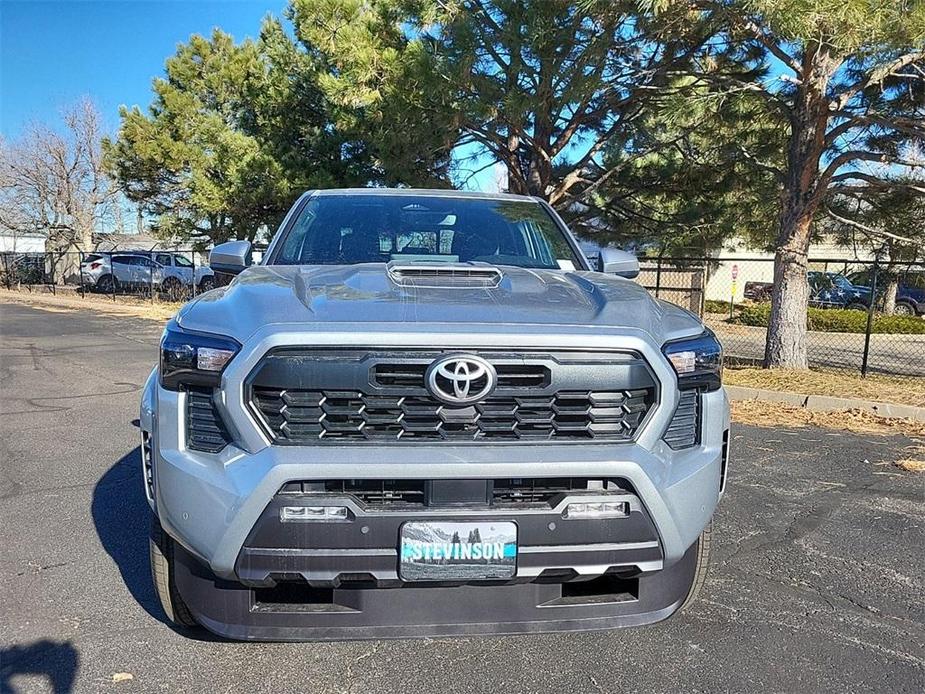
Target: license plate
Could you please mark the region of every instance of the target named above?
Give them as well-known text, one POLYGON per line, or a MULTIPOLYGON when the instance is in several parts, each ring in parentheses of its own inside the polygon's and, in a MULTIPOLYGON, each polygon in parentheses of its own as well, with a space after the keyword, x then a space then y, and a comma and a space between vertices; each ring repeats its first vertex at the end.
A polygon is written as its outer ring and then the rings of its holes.
POLYGON ((503 580, 512 578, 516 571, 517 545, 517 525, 512 522, 450 522, 410 521, 403 524, 400 531, 400 548, 399 577, 405 581, 503 580))

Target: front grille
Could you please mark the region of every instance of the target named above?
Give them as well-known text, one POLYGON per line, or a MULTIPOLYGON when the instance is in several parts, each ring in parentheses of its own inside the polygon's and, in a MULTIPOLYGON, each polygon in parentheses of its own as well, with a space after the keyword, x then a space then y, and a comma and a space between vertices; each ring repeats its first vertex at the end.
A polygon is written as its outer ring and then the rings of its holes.
POLYGON ((697 444, 699 440, 700 400, 699 394, 696 390, 682 391, 679 402, 668 428, 662 438, 671 448, 676 450, 691 447, 697 444))
POLYGON ((330 493, 349 495, 366 505, 372 506, 413 505, 423 505, 425 501, 425 480, 329 480, 320 482, 289 482, 281 490, 281 494, 330 493))
POLYGON ((631 441, 657 398, 657 386, 644 361, 636 354, 568 352, 518 354, 478 351, 474 353, 491 362, 498 375, 497 387, 488 398, 465 407, 450 406, 434 398, 425 386, 425 373, 434 360, 450 352, 390 352, 283 348, 269 352, 247 380, 249 406, 276 445, 301 445, 322 442, 482 442, 570 440, 631 441))
POLYGON ((514 505, 535 504, 552 505, 560 496, 583 492, 596 493, 606 491, 627 490, 626 484, 617 480, 578 478, 522 478, 495 480, 492 491, 492 505, 514 505))
MULTIPOLYGON (((630 491, 629 486, 623 481, 611 479, 575 478, 504 478, 479 481, 489 487, 489 492, 482 496, 483 504, 486 497, 492 506, 514 507, 533 506, 553 506, 562 495, 622 491, 630 491)), ((367 507, 380 508, 430 505, 430 492, 427 480, 413 479, 398 479, 376 480, 356 480, 297 481, 286 483, 279 492, 284 495, 319 494, 339 494, 352 496, 367 507)))
POLYGON ((631 440, 649 407, 651 392, 646 390, 620 391, 564 391, 552 396, 492 398, 468 407, 458 408, 448 407, 430 396, 405 397, 367 395, 357 391, 278 390, 254 386, 253 402, 279 444, 299 444, 316 440, 459 440, 588 439, 631 440))
POLYGON ((187 448, 212 453, 216 453, 222 450, 230 441, 230 437, 222 419, 213 401, 212 389, 203 388, 192 388, 187 391, 186 396, 187 448))

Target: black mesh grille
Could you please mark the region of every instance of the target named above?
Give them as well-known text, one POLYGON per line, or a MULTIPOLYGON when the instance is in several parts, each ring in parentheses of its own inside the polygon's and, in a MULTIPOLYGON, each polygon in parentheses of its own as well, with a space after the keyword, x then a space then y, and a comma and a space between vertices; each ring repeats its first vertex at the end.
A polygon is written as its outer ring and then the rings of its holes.
POLYGON ((581 440, 631 441, 658 396, 656 381, 639 354, 572 351, 511 353, 503 350, 483 350, 473 353, 491 363, 498 377, 494 391, 485 399, 468 406, 450 406, 434 397, 427 388, 425 375, 435 360, 458 351, 334 349, 282 347, 268 352, 249 377, 246 386, 250 408, 275 444, 296 445, 324 442, 388 442, 581 440))
POLYGON ((521 478, 493 480, 492 501, 493 505, 553 504, 562 494, 572 494, 578 492, 596 492, 620 490, 626 490, 627 485, 616 480, 577 478, 521 478))
MULTIPOLYGON (((427 504, 427 481, 418 479, 368 480, 338 480, 289 482, 280 490, 281 494, 291 495, 329 493, 351 495, 366 506, 381 507, 415 505, 422 506, 427 504)), ((495 506, 551 505, 563 495, 585 492, 594 493, 630 490, 624 481, 611 479, 567 478, 505 478, 483 481, 490 486, 490 503, 495 506)))
POLYGON ((700 397, 697 391, 682 391, 679 402, 670 424, 663 438, 672 449, 680 449, 693 446, 699 442, 699 425, 700 415, 699 411, 700 397))
POLYGON ((644 389, 621 391, 564 391, 550 396, 528 397, 493 397, 469 407, 455 408, 446 406, 430 396, 377 396, 355 391, 280 390, 255 386, 252 392, 254 405, 268 425, 278 444, 298 444, 320 440, 458 440, 589 439, 628 440, 633 437, 652 401, 652 391, 644 389))
POLYGON ((187 447, 194 450, 215 453, 220 451, 231 441, 227 430, 214 404, 211 389, 190 389, 187 393, 186 401, 187 405, 187 447))

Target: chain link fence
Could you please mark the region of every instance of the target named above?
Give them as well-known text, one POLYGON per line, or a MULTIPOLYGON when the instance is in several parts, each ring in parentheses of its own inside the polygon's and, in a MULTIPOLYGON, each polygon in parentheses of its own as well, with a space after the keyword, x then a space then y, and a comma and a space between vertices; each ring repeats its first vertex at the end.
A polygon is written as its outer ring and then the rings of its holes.
POLYGON ((217 280, 206 261, 205 255, 193 250, 160 250, 119 249, 115 250, 85 252, 0 253, 0 286, 28 291, 105 296, 115 301, 120 297, 132 297, 152 301, 185 301, 216 286, 217 280))
MULTIPOLYGON (((925 263, 883 263, 821 258, 809 260, 808 280, 810 291, 807 344, 809 363, 812 368, 848 370, 913 377, 925 377, 925 263)), ((680 305, 700 315, 722 340, 728 362, 760 365, 763 360, 774 275, 774 261, 766 258, 733 257, 729 258, 665 258, 643 261, 638 281, 656 296, 680 305)))

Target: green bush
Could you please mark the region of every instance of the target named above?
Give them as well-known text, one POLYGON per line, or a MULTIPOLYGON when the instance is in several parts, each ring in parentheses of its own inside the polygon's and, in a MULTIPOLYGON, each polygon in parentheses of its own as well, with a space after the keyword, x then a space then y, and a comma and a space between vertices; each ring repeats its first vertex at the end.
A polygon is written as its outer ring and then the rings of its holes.
MULTIPOLYGON (((857 310, 808 308, 808 329, 813 331, 855 333, 865 333, 868 313, 857 310)), ((925 334, 925 319, 909 316, 897 316, 876 314, 871 328, 873 333, 896 334, 925 334)), ((770 315, 770 303, 744 305, 732 322, 752 326, 767 327, 770 315)))
POLYGON ((770 304, 766 303, 743 306, 738 315, 734 318, 732 322, 752 326, 767 327, 770 315, 770 304))
MULTIPOLYGON (((729 314, 729 302, 720 300, 705 300, 704 305, 704 312, 718 314, 729 314)), ((736 309, 741 308, 737 303, 735 306, 736 309)))

